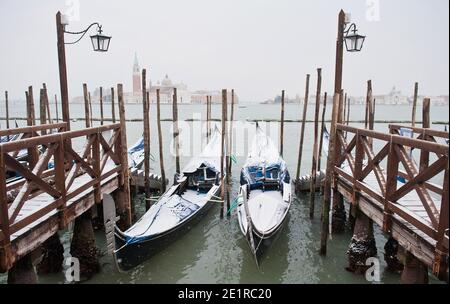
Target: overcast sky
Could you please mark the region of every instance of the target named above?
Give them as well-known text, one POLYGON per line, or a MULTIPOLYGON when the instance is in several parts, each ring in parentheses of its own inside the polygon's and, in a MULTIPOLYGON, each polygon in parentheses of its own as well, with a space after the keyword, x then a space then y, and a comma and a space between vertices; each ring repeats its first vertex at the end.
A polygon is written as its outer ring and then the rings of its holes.
MULTIPOLYGON (((290 97, 303 94, 306 74, 311 72, 311 90, 315 90, 317 66, 323 69, 323 91, 333 91, 337 15, 341 7, 351 13, 352 21, 357 23, 360 33, 368 36, 361 53, 344 53, 344 88, 353 96, 365 94, 367 80, 372 79, 375 94, 387 93, 394 85, 405 94, 412 94, 414 81, 420 82, 420 93, 430 95, 449 94, 449 0, 321 0, 309 1, 287 0, 155 0, 148 1, 126 0, 58 0, 0 0, 0 91, 8 90, 12 99, 22 98, 28 85, 38 87, 45 81, 51 92, 59 91, 56 40, 55 14, 58 10, 67 11, 74 19, 67 29, 77 32, 96 20, 103 24, 104 33, 113 36, 109 53, 93 53, 90 40, 87 36, 79 44, 66 46, 70 97, 82 95, 82 83, 87 82, 90 89, 99 86, 109 87, 121 82, 127 91, 131 90, 131 73, 134 55, 136 50, 141 67, 145 67, 154 83, 167 73, 172 80, 185 82, 190 90, 234 88, 242 101, 261 101, 274 96, 284 89, 290 97)), ((73 38, 67 36, 66 42, 73 38)))

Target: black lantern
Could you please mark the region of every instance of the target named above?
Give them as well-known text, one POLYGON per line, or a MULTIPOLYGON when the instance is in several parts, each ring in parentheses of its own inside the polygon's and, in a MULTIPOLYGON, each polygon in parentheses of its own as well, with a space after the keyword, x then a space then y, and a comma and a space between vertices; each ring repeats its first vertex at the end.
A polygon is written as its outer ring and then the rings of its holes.
POLYGON ((103 52, 109 51, 108 50, 109 46, 111 37, 109 36, 102 35, 101 25, 98 28, 98 34, 90 36, 94 51, 103 52))
POLYGON ((347 52, 358 52, 362 49, 365 38, 365 36, 361 35, 359 35, 357 31, 356 26, 353 22, 346 31, 343 32, 345 33, 344 40, 347 52), (351 29, 352 29, 352 33, 349 33, 351 29))

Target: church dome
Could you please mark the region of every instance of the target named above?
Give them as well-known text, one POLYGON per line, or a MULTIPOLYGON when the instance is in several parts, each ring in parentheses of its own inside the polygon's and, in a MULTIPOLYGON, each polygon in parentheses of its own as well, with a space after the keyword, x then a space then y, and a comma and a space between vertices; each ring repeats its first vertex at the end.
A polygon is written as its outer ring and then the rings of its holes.
POLYGON ((167 73, 161 83, 163 87, 164 86, 172 86, 172 81, 169 79, 167 73))

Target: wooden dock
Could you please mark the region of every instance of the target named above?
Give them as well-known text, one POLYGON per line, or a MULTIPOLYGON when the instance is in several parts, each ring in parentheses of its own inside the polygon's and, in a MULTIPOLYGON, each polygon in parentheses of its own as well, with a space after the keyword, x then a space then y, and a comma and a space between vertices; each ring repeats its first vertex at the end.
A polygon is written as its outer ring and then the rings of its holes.
POLYGON ((103 195, 118 190, 119 198, 116 206, 118 213, 122 215, 122 224, 127 226, 130 216, 130 200, 128 184, 126 138, 119 123, 73 131, 66 131, 66 123, 61 123, 4 130, 0 130, 0 136, 11 136, 20 133, 20 139, 0 144, 0 272, 6 272, 18 261, 35 250, 60 229, 64 229, 67 225, 96 204, 101 203, 103 195), (16 158, 19 152, 28 149, 28 158, 26 162, 19 162, 16 158), (12 182, 7 182, 7 174, 16 173, 22 177, 12 182), (73 147, 82 143, 81 152, 76 152, 73 147), (41 154, 32 152, 41 146, 41 154))
POLYGON ((448 205, 449 201, 448 191, 449 167, 449 146, 445 143, 437 143, 437 139, 444 140, 449 138, 449 133, 425 128, 416 128, 408 126, 389 125, 389 134, 337 124, 335 136, 335 151, 333 174, 333 189, 337 190, 351 205, 356 206, 385 232, 416 258, 430 268, 437 277, 442 278, 448 275, 449 221, 448 205), (407 129, 418 137, 412 138, 399 135, 402 128, 407 129), (416 164, 413 154, 419 155, 420 163, 416 164), (346 134, 349 140, 344 139, 346 134))

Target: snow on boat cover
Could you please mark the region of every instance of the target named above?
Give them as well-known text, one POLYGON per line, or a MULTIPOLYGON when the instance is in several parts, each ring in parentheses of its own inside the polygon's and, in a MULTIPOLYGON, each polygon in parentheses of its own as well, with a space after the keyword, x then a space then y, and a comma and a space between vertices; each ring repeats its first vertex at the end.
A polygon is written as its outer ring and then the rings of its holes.
MULTIPOLYGON (((154 235, 158 235, 170 230, 175 227, 194 214, 206 204, 211 198, 211 192, 215 192, 218 188, 218 185, 214 185, 211 190, 206 193, 189 189, 185 190, 182 194, 178 194, 177 190, 178 186, 174 185, 146 212, 138 222, 123 233, 125 235, 127 244, 132 244, 143 240, 150 239, 154 235)), ((218 172, 220 172, 220 160, 221 150, 220 133, 216 126, 210 141, 199 156, 193 158, 183 170, 181 175, 178 179, 179 183, 183 182, 189 174, 195 173, 199 169, 204 169, 210 173, 214 173, 214 181, 218 172)))
MULTIPOLYGON (((277 148, 273 142, 263 131, 258 125, 251 149, 246 162, 241 173, 241 189, 238 208, 238 218, 241 229, 244 235, 250 237, 248 233, 249 227, 261 240, 272 237, 278 231, 288 212, 291 202, 291 187, 289 173, 286 167, 286 163, 279 154, 277 148), (242 197, 244 194, 246 198, 242 197)), ((259 244, 251 244, 252 250, 256 254, 259 244)))

